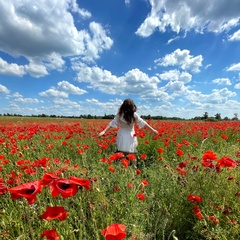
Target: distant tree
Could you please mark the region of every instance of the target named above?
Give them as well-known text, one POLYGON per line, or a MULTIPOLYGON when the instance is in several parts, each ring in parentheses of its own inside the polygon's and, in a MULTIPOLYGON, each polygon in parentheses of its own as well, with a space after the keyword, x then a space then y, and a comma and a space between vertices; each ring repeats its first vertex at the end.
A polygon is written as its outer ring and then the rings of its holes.
POLYGON ((208 112, 205 112, 203 116, 203 119, 208 119, 208 112))
POLYGON ((232 120, 238 120, 238 113, 234 113, 234 118, 233 116, 232 120))
POLYGON ((221 120, 221 115, 222 114, 218 113, 216 114, 215 115, 215 119, 220 120, 221 120))

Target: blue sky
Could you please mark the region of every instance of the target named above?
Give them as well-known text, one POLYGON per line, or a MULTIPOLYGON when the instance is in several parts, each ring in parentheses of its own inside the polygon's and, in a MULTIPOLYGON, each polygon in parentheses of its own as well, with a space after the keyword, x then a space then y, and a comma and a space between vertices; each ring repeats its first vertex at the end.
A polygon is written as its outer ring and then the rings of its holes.
POLYGON ((140 115, 192 118, 196 116, 202 116, 206 111, 211 117, 220 112, 222 118, 226 117, 233 118, 235 113, 240 115, 240 7, 239 0, 203 0, 199 1, 181 0, 45 0, 38 1, 26 0, 19 1, 11 0, 0 0, 0 114, 6 113, 27 115, 38 114, 76 116, 87 114, 101 116, 105 114, 115 114, 119 106, 125 98, 131 98, 135 101, 140 115))

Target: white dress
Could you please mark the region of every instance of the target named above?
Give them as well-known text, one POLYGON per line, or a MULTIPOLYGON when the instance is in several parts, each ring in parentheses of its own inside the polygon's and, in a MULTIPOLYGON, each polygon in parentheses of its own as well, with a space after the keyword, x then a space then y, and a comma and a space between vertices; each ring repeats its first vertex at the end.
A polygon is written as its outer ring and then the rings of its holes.
MULTIPOLYGON (((134 122, 129 125, 123 118, 123 117, 118 114, 114 117, 114 119, 108 124, 113 128, 117 128, 119 125, 119 129, 117 135, 117 140, 116 142, 118 151, 129 153, 136 153, 138 144, 137 138, 135 135, 134 122)), ((139 128, 143 128, 143 127, 148 124, 135 112, 134 114, 135 122, 139 127, 139 128)))

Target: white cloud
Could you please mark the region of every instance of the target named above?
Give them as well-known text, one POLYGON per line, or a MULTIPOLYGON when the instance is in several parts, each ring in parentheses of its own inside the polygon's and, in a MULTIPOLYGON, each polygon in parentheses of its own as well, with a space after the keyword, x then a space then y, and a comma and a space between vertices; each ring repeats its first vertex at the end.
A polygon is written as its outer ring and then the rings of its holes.
POLYGON ((175 70, 166 71, 160 74, 157 74, 157 75, 161 80, 176 81, 180 81, 186 83, 190 82, 192 79, 192 75, 187 72, 180 72, 180 71, 175 69, 175 70))
POLYGON ((147 37, 151 35, 156 29, 164 33, 169 26, 174 32, 178 33, 182 30, 187 31, 193 29, 197 32, 201 32, 206 31, 213 32, 217 33, 229 30, 230 29, 238 24, 239 18, 240 5, 238 0, 231 0, 231 4, 227 1, 223 1, 213 0, 210 2, 207 0, 197 1, 181 0, 177 1, 173 0, 149 0, 151 7, 151 11, 147 17, 137 30, 135 33, 143 37, 147 37))
POLYGON ((88 92, 84 90, 79 88, 80 87, 73 86, 75 85, 68 83, 70 82, 64 81, 62 81, 58 83, 57 86, 58 90, 71 94, 80 95, 87 93, 88 92))
POLYGON ((37 104, 44 101, 41 101, 36 98, 24 98, 21 97, 17 98, 13 101, 25 104, 37 104))
POLYGON ((229 98, 236 97, 237 95, 236 93, 231 91, 226 88, 222 88, 224 89, 213 89, 211 93, 207 95, 208 94, 201 94, 203 93, 192 90, 194 91, 187 91, 185 95, 186 99, 190 101, 191 102, 196 102, 214 104, 224 104, 229 98))
POLYGON ((228 39, 230 41, 240 41, 240 29, 237 31, 233 33, 235 34, 230 35, 228 39))
POLYGON ((231 81, 227 78, 219 78, 212 80, 212 82, 217 84, 220 85, 231 85, 231 81))
POLYGON ((24 66, 13 63, 8 63, 4 60, 1 57, 0 60, 0 74, 16 76, 22 77, 25 73, 25 71, 24 66))
POLYGON ((236 89, 240 89, 240 83, 236 84, 235 84, 234 88, 236 89))
POLYGON ((238 63, 236 64, 231 65, 228 69, 227 67, 227 71, 240 71, 240 63, 238 63))
POLYGON ((199 69, 202 65, 203 58, 202 55, 197 55, 199 56, 194 57, 191 55, 189 50, 185 49, 184 50, 176 49, 175 51, 171 53, 164 56, 163 58, 157 59, 154 61, 156 65, 167 67, 168 66, 179 66, 180 68, 184 70, 188 70, 195 73, 200 71, 199 69))
POLYGON ((81 95, 86 93, 88 92, 75 86, 66 81, 60 81, 62 82, 58 82, 57 87, 52 87, 49 89, 43 92, 41 92, 38 94, 42 97, 51 98, 68 98, 69 94, 81 95))
POLYGON ((6 87, 1 84, 0 85, 0 94, 9 94, 10 92, 10 90, 6 87))
POLYGON ((50 89, 49 89, 43 92, 41 92, 38 94, 42 97, 51 98, 68 98, 68 93, 57 90, 57 89, 52 88, 50 89))
POLYGON ((20 1, 11 0, 7 1, 0 1, 0 20, 1 24, 0 33, 0 50, 14 57, 24 56, 29 62, 29 65, 21 66, 12 63, 8 63, 0 58, 0 73, 22 76, 27 72, 34 77, 39 77, 47 75, 49 71, 54 70, 62 71, 65 63, 63 57, 81 56, 81 60, 92 61, 98 58, 103 51, 110 49, 113 43, 112 39, 108 35, 108 31, 103 28, 99 23, 93 22, 89 22, 89 28, 79 30, 75 25, 72 13, 78 13, 83 18, 91 18, 91 13, 78 7, 76 0, 48 0, 38 1, 24 0, 20 1), (13 31, 15 34, 13 38, 13 31))
POLYGON ((157 84, 159 83, 159 79, 156 76, 150 77, 145 73, 144 73, 138 69, 133 69, 129 71, 123 75, 118 77, 119 76, 113 75, 109 70, 104 70, 96 66, 90 67, 82 63, 74 63, 73 68, 77 73, 77 81, 81 82, 85 82, 89 83, 88 87, 94 89, 98 90, 104 93, 111 94, 127 95, 128 94, 140 94, 141 96, 152 95, 158 95, 158 89, 157 84))

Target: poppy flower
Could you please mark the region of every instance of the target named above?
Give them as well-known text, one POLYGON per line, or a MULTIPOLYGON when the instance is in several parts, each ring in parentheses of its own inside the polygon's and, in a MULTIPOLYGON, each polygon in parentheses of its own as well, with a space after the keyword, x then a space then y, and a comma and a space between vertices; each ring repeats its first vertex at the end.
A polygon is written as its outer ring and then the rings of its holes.
POLYGON ((13 188, 8 189, 8 190, 11 194, 11 198, 15 200, 19 199, 20 198, 26 198, 29 204, 33 204, 36 200, 36 194, 40 192, 41 192, 42 188, 41 182, 42 181, 38 180, 37 181, 26 183, 13 188))
POLYGON ((219 222, 218 219, 216 217, 212 216, 208 216, 208 219, 214 223, 216 226, 219 222))
POLYGON ((143 179, 142 181, 141 179, 141 183, 143 186, 147 186, 149 184, 147 180, 143 179))
POLYGON ((223 156, 220 160, 216 161, 219 163, 217 163, 217 167, 221 167, 236 168, 237 166, 236 160, 235 162, 233 159, 232 159, 226 156, 223 156))
POLYGON ((196 195, 195 196, 191 194, 188 195, 188 200, 191 202, 202 202, 202 198, 196 195))
POLYGON ((125 231, 126 227, 125 225, 119 224, 112 224, 106 228, 104 230, 103 229, 101 233, 105 238, 107 240, 120 240, 124 239, 127 235, 125 231))
POLYGON ((115 168, 113 166, 109 166, 109 170, 114 173, 116 172, 115 168))
POLYGON ((134 154, 129 154, 125 157, 127 157, 127 159, 132 160, 136 160, 136 155, 134 154))
POLYGON ((137 196, 136 197, 140 200, 144 200, 145 199, 145 195, 140 193, 135 195, 137 196))
POLYGON ((201 212, 200 207, 198 206, 194 206, 193 210, 195 215, 196 215, 199 220, 203 219, 204 218, 202 213, 201 212))
POLYGON ((127 159, 125 159, 125 158, 121 160, 121 163, 124 168, 128 169, 128 167, 130 163, 127 159))
POLYGON ((40 238, 46 237, 47 240, 60 240, 60 236, 59 235, 56 231, 56 229, 51 229, 53 230, 44 230, 44 231, 40 236, 40 238))
POLYGON ((1 195, 7 192, 7 187, 2 183, 0 183, 0 195, 1 195))
POLYGON ((45 174, 44 174, 42 178, 42 183, 43 185, 47 185, 51 184, 54 180, 58 179, 58 175, 57 177, 54 173, 50 172, 45 174))
POLYGON ((90 190, 90 186, 91 182, 90 180, 76 177, 70 176, 70 180, 74 181, 78 186, 86 188, 88 190, 90 190))
POLYGON ((64 207, 60 206, 56 206, 52 207, 51 206, 47 207, 45 212, 41 215, 39 216, 42 218, 46 220, 60 219, 59 220, 61 221, 65 220, 69 214, 69 213, 64 210, 64 207))
POLYGON ((50 192, 53 197, 58 196, 60 193, 63 198, 66 198, 74 196, 78 191, 78 185, 75 181, 68 179, 61 178, 54 180, 50 186, 50 192))

